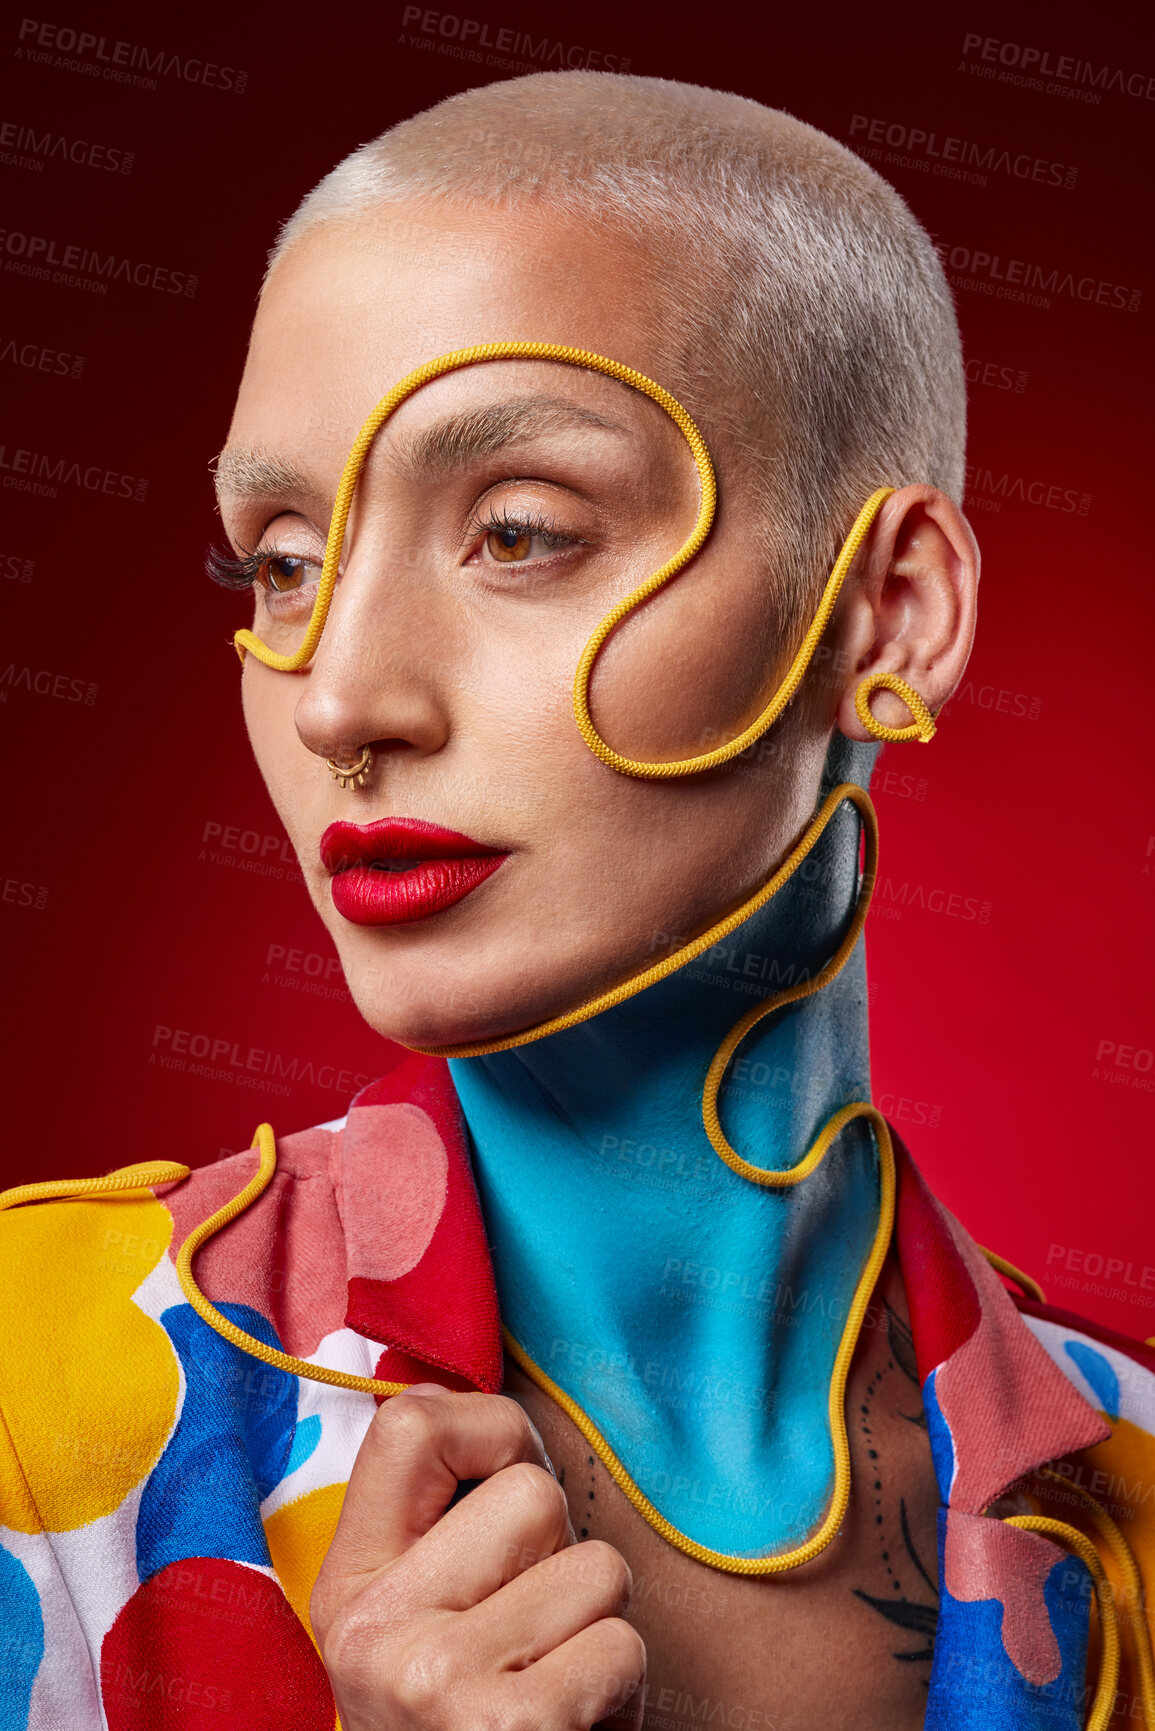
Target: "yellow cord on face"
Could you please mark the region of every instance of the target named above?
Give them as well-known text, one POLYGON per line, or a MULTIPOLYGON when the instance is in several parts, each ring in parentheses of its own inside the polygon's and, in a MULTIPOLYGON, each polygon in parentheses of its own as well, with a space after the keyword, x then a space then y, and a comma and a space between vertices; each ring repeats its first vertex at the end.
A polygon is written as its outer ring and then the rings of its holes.
POLYGON ((1050 1537, 1064 1544, 1083 1561, 1092 1575, 1100 1619, 1101 1647, 1099 1673, 1095 1694, 1084 1731, 1108 1731, 1116 1703, 1120 1656, 1119 1635, 1113 1600, 1113 1590, 1095 1546, 1082 1532, 1066 1523, 1041 1516, 1025 1515, 1007 1517, 1006 1524, 1050 1537))
POLYGON ((558 362, 593 370, 617 379, 648 396, 670 416, 686 439, 697 466, 701 495, 698 519, 686 542, 649 582, 653 587, 670 579, 699 549, 711 528, 716 502, 716 484, 708 449, 692 418, 670 393, 637 370, 594 353, 568 346, 537 342, 492 342, 459 349, 423 364, 400 381, 381 399, 363 424, 345 462, 335 499, 315 602, 302 643, 290 656, 275 653, 249 630, 237 631, 233 640, 242 661, 247 650, 272 669, 287 672, 301 671, 308 665, 320 640, 336 584, 346 525, 359 475, 377 432, 397 408, 422 386, 449 372, 487 361, 522 359, 558 362))
POLYGON ((578 727, 588 747, 605 763, 618 772, 640 778, 671 778, 700 773, 724 764, 748 749, 772 726, 795 695, 827 625, 847 573, 875 517, 894 489, 886 486, 873 493, 859 513, 833 567, 818 608, 787 673, 761 714, 734 739, 710 752, 682 760, 650 762, 626 758, 604 742, 593 723, 589 706, 589 682, 595 660, 612 632, 632 610, 663 586, 680 566, 671 562, 631 593, 605 616, 585 647, 575 675, 574 709, 578 727))
MULTIPOLYGON (((842 546, 814 616, 782 682, 755 721, 725 745, 691 758, 667 761, 636 760, 619 753, 601 737, 591 715, 589 685, 595 663, 611 634, 634 610, 665 586, 698 552, 711 530, 716 508, 717 486, 709 451, 692 417, 668 391, 635 369, 590 351, 541 342, 492 342, 457 350, 423 364, 405 377, 382 398, 364 422, 345 460, 335 498, 315 600, 302 643, 288 656, 272 650, 247 628, 236 631, 233 642, 243 662, 246 651, 277 672, 299 672, 309 665, 320 641, 335 589, 347 522, 361 470, 377 433, 398 407, 424 385, 454 370, 489 361, 527 359, 562 363, 600 372, 642 392, 661 407, 682 433, 695 461, 700 487, 699 511, 693 530, 676 553, 603 617, 584 648, 574 675, 573 704, 576 723, 589 749, 616 772, 643 779, 678 778, 715 768, 740 755, 767 732, 795 696, 832 614, 846 575, 875 517, 894 488, 880 487, 865 503, 842 546)), ((897 740, 933 737, 934 722, 919 695, 894 675, 875 675, 874 680, 901 692, 916 718, 913 729, 883 729, 868 712, 864 723, 875 737, 897 740)))

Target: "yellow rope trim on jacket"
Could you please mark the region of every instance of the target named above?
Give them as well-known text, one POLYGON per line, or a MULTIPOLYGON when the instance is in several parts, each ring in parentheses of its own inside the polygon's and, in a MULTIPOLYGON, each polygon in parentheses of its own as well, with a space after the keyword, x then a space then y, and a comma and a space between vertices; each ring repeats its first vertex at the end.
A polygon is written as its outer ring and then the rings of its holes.
POLYGON ((728 1573, 744 1576, 765 1576, 786 1572, 815 1558, 837 1534, 845 1516, 851 1488, 850 1456, 845 1417, 845 1392, 849 1369, 868 1304, 887 1253, 894 1222, 895 1190, 894 1155, 888 1125, 876 1108, 862 1101, 846 1105, 828 1122, 813 1146, 795 1167, 774 1176, 783 1184, 799 1183, 820 1161, 841 1129, 854 1119, 865 1118, 873 1125, 879 1154, 880 1212, 875 1238, 857 1284, 837 1352, 828 1399, 828 1413, 834 1462, 834 1484, 829 1507, 820 1527, 804 1544, 784 1553, 758 1558, 731 1556, 703 1546, 674 1527, 644 1495, 605 1438, 583 1409, 542 1370, 506 1330, 502 1330, 511 1358, 570 1417, 638 1513, 672 1546, 702 1563, 728 1573))
POLYGON ((154 1186, 184 1180, 190 1175, 190 1167, 176 1162, 154 1161, 128 1166, 101 1177, 77 1180, 58 1180, 26 1184, 10 1188, 0 1193, 0 1211, 25 1204, 53 1200, 77 1200, 117 1194, 129 1194, 150 1189, 154 1186))
POLYGON ((242 1191, 188 1234, 176 1257, 177 1276, 187 1301, 213 1330, 241 1350, 289 1374, 341 1388, 385 1396, 401 1393, 408 1385, 355 1375, 316 1365, 273 1348, 240 1329, 214 1307, 197 1286, 192 1271, 192 1259, 204 1242, 242 1213, 265 1190, 276 1169, 275 1136, 271 1126, 265 1122, 257 1128, 252 1146, 259 1152, 258 1170, 242 1191))
POLYGON ((1001 1275, 1015 1283, 1026 1296, 1040 1303, 1047 1303, 1044 1292, 1039 1283, 1008 1260, 983 1246, 976 1246, 990 1265, 1001 1275))
POLYGON ((1087 1507, 1119 1569, 1128 1599, 1136 1607, 1136 1615, 1125 1620, 1132 1633, 1137 1681, 1137 1693, 1141 1703, 1146 1731, 1155 1731, 1155 1658, 1146 1613, 1146 1596, 1139 1564, 1124 1535, 1104 1506, 1079 1484, 1051 1467, 1037 1468, 1034 1476, 1052 1482, 1087 1507))
POLYGON ((690 415, 668 391, 634 368, 582 349, 542 342, 491 342, 456 350, 423 364, 400 381, 378 403, 364 423, 347 456, 336 493, 315 601, 303 641, 291 655, 277 654, 246 628, 235 633, 234 644, 243 662, 246 650, 276 671, 297 672, 308 666, 320 640, 336 584, 347 521, 359 475, 377 432, 397 408, 422 386, 449 372, 480 363, 504 359, 530 359, 559 362, 600 372, 642 392, 656 402, 675 422, 689 446, 698 471, 701 493, 698 519, 686 542, 649 582, 653 587, 665 582, 687 563, 702 545, 712 524, 716 501, 716 484, 710 456, 701 434, 690 415))
POLYGON ((1006 1524, 1044 1535, 1063 1543, 1084 1562, 1092 1576, 1099 1613, 1101 1640, 1099 1675, 1085 1731, 1107 1731, 1115 1709, 1118 1685, 1120 1653, 1118 1626, 1115 1613, 1112 1588, 1095 1545, 1082 1532, 1066 1523, 1043 1516, 1025 1515, 1006 1517, 1006 1524))
POLYGON ((798 843, 772 877, 736 910, 666 958, 576 1008, 513 1035, 483 1042, 428 1046, 407 1045, 407 1049, 426 1055, 460 1058, 478 1057, 513 1049, 582 1023, 625 1001, 682 968, 725 939, 781 889, 807 857, 844 800, 853 804, 862 816, 867 833, 868 862, 871 848, 877 849, 877 817, 868 793, 856 784, 848 782, 833 788, 798 843))

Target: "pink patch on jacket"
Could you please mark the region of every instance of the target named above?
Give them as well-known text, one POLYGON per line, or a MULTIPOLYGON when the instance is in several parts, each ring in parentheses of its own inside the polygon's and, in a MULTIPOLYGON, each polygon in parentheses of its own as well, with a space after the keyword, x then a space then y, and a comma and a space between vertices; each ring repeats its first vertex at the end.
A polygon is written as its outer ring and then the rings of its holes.
POLYGON ((1055 1680, 1062 1670, 1062 1658, 1045 1602, 1043 1586, 1052 1569, 1067 1553, 1040 1535, 1011 1526, 998 1519, 963 1513, 953 1507, 948 1514, 944 1555, 944 1586, 954 1600, 967 1603, 993 1599, 1003 1603, 1001 1636, 1006 1655, 1031 1685, 1045 1685, 1055 1680))
POLYGON ((391 1281, 415 1269, 428 1247, 445 1205, 448 1182, 448 1157, 445 1146, 427 1113, 415 1104, 403 1103, 354 1107, 331 1154, 331 1169, 345 1233, 347 1277, 391 1281))
MULTIPOLYGON (((338 1132, 315 1128, 277 1140, 277 1170, 267 1189, 243 1214, 209 1240, 197 1254, 193 1271, 199 1287, 211 1301, 247 1304, 271 1321, 287 1353, 306 1358, 316 1352, 323 1338, 343 1326, 347 1301, 344 1233, 330 1174, 333 1145, 341 1140, 338 1132)), ((161 1196, 174 1220, 173 1256, 190 1230, 239 1194, 257 1169, 257 1154, 249 1150, 193 1172, 190 1178, 161 1196)))

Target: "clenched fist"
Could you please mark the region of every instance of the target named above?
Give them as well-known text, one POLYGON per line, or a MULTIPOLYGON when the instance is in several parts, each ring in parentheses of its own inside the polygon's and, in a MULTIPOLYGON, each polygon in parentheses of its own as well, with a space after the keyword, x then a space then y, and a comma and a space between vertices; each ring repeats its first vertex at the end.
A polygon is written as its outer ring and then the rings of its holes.
POLYGON ((355 1462, 338 1528, 312 1594, 311 1620, 334 1690, 343 1731, 583 1731, 636 1697, 631 1718, 639 1720, 646 1651, 637 1632, 621 1618, 630 1598, 629 1570, 616 1549, 598 1541, 576 1544, 563 1492, 551 1473, 539 1435, 518 1405, 501 1396, 451 1393, 428 1383, 387 1401, 376 1415, 355 1462), (483 1480, 463 1501, 449 1507, 460 1480, 483 1480))

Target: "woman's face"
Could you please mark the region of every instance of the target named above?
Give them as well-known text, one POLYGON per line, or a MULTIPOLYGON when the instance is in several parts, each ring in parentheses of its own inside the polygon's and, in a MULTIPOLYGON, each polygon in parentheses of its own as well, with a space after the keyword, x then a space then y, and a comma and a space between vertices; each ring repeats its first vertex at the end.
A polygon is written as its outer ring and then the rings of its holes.
MULTIPOLYGON (((653 782, 618 775, 588 750, 573 719, 572 678, 583 647, 602 615, 677 550, 697 518, 698 482, 690 451, 671 419, 644 395, 607 377, 562 364, 502 360, 447 374, 413 394, 383 427, 362 470, 328 623, 308 671, 286 675, 246 656, 242 685, 246 722, 259 764, 362 1014, 382 1034, 417 1046, 484 1039, 536 1023, 623 979, 726 912, 767 875, 811 814, 828 731, 819 718, 792 723, 787 752, 764 741, 745 762, 703 775, 653 782), (342 789, 325 759, 352 760, 366 744, 375 748, 366 784, 342 789)), ((782 667, 774 587, 709 413, 678 376, 677 338, 655 313, 652 260, 631 242, 594 237, 555 217, 399 206, 358 224, 326 224, 306 235, 278 263, 263 298, 218 480, 224 524, 237 553, 269 552, 257 575, 255 632, 266 641, 293 639, 310 607, 341 467, 363 419, 392 385, 425 360, 483 341, 539 340, 585 348, 635 367, 672 391, 698 419, 719 468, 719 516, 702 553, 610 639, 591 680, 591 709, 602 737, 629 757, 693 756, 741 730, 766 700, 782 667)))

